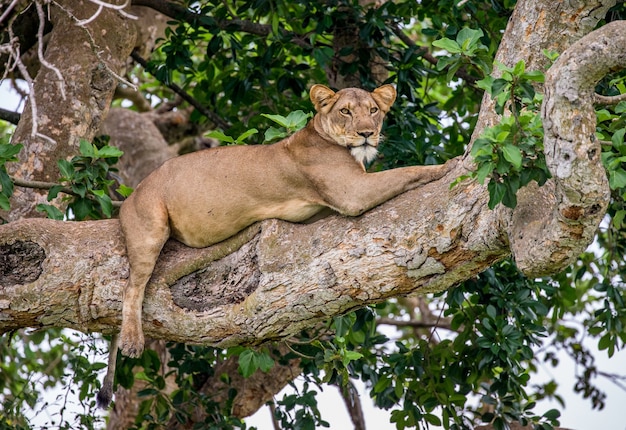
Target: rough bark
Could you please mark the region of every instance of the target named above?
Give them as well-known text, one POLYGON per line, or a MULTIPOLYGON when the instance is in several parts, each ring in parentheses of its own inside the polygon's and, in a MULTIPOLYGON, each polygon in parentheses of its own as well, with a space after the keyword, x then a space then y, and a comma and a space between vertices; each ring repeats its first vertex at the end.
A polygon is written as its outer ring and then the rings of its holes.
MULTIPOLYGON (((542 113, 546 135, 544 141, 548 164, 555 178, 542 187, 532 184, 518 192, 518 205, 509 217, 502 215, 514 258, 519 268, 529 276, 539 276, 554 273, 574 260, 592 240, 609 198, 605 172, 599 160, 601 151, 599 142, 595 142, 595 114, 592 106, 594 85, 603 75, 623 66, 623 52, 613 37, 618 36, 620 24, 596 32, 594 38, 571 46, 594 28, 616 2, 607 0, 560 2, 525 0, 518 2, 503 37, 495 60, 512 67, 520 60, 525 60, 527 70, 545 70, 548 61, 541 51, 545 49, 561 53, 570 47, 552 67, 546 76, 544 108, 542 113)), ((485 96, 473 138, 477 138, 484 128, 494 124, 499 120, 489 96, 485 96)))
MULTIPOLYGON (((34 81, 34 87, 12 140, 25 146, 19 156, 19 163, 7 165, 9 173, 23 179, 47 181, 56 181, 58 177, 57 160, 70 157, 78 153, 80 139, 92 140, 107 113, 119 75, 134 44, 136 31, 131 22, 117 13, 105 8, 96 19, 83 26, 76 25, 77 19, 87 19, 97 11, 97 5, 87 1, 61 1, 50 5, 50 13, 53 26, 45 53, 46 60, 62 72, 62 81, 51 68, 41 67, 34 81), (34 128, 32 112, 33 102, 36 107, 37 129, 34 128), (65 94, 65 100, 59 97, 62 88, 65 94)), ((11 202, 12 211, 5 215, 9 221, 29 216, 42 216, 33 210, 37 203, 45 202, 46 191, 17 188, 11 202)))
MULTIPOLYGON (((327 317, 388 298, 421 290, 439 290, 479 272, 507 253, 503 242, 498 245, 484 239, 497 235, 483 230, 493 215, 477 206, 477 196, 468 199, 467 194, 483 194, 477 186, 460 187, 447 191, 450 178, 405 195, 358 218, 333 216, 312 224, 294 224, 273 220, 263 222, 225 242, 205 249, 189 249, 171 240, 163 252, 148 289, 144 309, 145 332, 149 337, 220 346, 254 344, 295 334, 300 329, 327 317), (418 201, 428 201, 430 205, 418 205, 418 201)), ((14 249, 26 243, 40 254, 33 257, 33 280, 2 280, 3 319, 2 330, 28 326, 62 325, 84 331, 114 331, 120 323, 121 293, 129 272, 117 220, 76 223, 41 220, 23 220, 0 227, 0 242, 5 244, 5 254, 13 255, 14 249)), ((6 265, 3 273, 11 273, 12 268, 6 265)))

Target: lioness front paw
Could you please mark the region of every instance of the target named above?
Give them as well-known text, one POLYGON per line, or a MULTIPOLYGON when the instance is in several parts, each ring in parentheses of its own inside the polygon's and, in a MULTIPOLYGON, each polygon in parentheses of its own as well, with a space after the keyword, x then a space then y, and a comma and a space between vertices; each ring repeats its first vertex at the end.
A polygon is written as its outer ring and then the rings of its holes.
POLYGON ((129 357, 133 358, 137 358, 141 356, 143 352, 145 343, 143 333, 137 331, 133 329, 126 329, 122 328, 119 337, 119 347, 122 354, 129 357))

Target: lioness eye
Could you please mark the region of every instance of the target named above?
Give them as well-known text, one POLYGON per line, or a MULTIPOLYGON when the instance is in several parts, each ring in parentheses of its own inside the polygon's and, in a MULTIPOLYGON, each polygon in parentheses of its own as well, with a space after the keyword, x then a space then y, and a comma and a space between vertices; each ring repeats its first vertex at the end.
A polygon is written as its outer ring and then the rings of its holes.
POLYGON ((372 114, 376 113, 379 109, 377 107, 373 107, 370 109, 370 113, 372 114))
POLYGON ((340 112, 345 115, 349 115, 351 113, 349 109, 345 108, 341 108, 343 109, 340 109, 340 112))

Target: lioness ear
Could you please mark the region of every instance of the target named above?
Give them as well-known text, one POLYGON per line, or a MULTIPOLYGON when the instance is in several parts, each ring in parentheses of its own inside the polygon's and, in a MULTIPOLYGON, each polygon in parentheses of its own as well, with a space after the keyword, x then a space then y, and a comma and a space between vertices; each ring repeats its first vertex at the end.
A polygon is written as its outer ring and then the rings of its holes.
POLYGON ((389 111, 394 102, 396 98, 396 91, 394 87, 390 84, 386 84, 379 87, 374 90, 371 94, 381 110, 383 110, 385 113, 389 111))
POLYGON ((321 109, 325 107, 329 104, 330 100, 336 93, 324 85, 316 84, 311 87, 310 92, 310 98, 314 106, 316 111, 321 112, 321 109))

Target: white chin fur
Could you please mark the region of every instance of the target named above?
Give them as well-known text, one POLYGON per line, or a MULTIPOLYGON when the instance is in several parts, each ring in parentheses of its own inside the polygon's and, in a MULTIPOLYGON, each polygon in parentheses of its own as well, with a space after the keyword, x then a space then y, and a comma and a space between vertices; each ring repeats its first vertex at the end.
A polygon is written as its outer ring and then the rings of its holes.
POLYGON ((377 148, 373 146, 365 144, 358 146, 349 148, 353 157, 360 163, 364 165, 368 164, 376 158, 377 154, 377 148))

